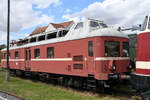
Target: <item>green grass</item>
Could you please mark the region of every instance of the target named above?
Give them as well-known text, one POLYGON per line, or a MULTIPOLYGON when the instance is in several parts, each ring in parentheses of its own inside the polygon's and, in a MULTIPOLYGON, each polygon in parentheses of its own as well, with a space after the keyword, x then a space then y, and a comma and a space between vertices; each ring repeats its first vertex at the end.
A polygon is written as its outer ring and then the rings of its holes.
POLYGON ((54 86, 52 85, 39 82, 33 82, 30 80, 24 80, 19 78, 13 77, 12 76, 9 82, 4 81, 4 73, 2 72, 0 72, 0 90, 8 92, 14 94, 27 100, 118 100, 117 98, 113 98, 109 96, 108 97, 100 96, 97 94, 93 94, 93 93, 78 91, 61 87, 62 86, 54 86))

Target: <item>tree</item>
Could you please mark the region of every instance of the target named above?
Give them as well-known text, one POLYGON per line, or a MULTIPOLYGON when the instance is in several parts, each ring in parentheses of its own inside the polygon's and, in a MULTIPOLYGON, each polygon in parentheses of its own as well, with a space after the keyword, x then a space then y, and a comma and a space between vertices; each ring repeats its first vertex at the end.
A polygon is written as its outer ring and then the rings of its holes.
POLYGON ((3 44, 1 45, 0 46, 0 51, 5 48, 7 47, 5 46, 7 45, 3 44))

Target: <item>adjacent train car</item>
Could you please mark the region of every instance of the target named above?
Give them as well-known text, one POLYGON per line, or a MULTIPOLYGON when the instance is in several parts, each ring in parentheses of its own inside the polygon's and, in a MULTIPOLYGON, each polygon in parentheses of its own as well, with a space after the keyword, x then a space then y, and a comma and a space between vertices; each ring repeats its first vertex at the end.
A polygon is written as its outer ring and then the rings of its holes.
POLYGON ((150 90, 150 57, 149 53, 150 55, 150 49, 149 51, 150 47, 149 43, 150 39, 150 16, 146 16, 146 17, 143 24, 141 28, 141 32, 138 34, 137 41, 137 50, 136 65, 136 73, 132 75, 131 76, 131 81, 133 88, 139 91, 143 91, 141 92, 145 91, 150 90))
MULTIPOLYGON (((32 75, 36 75, 41 76, 47 78, 54 77, 60 80, 63 84, 72 85, 78 87, 86 87, 90 88, 97 87, 102 84, 105 87, 109 87, 114 80, 119 80, 124 77, 129 70, 129 65, 130 61, 129 56, 129 47, 128 36, 120 32, 117 28, 109 27, 101 21, 96 20, 92 19, 86 19, 86 20, 73 24, 69 30, 63 29, 54 31, 46 32, 36 35, 28 37, 21 41, 24 41, 23 45, 15 45, 10 47, 10 69, 17 74, 21 75, 25 73, 29 73, 32 75)), ((6 48, 2 52, 3 57, 2 62, 2 67, 6 69, 6 48)))

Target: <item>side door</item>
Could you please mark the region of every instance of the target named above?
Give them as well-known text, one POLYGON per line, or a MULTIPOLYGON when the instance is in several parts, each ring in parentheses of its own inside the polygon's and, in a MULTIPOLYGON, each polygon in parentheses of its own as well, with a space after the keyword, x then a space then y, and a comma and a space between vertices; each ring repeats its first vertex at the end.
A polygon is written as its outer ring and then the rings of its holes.
POLYGON ((25 51, 25 70, 28 71, 32 68, 30 68, 31 60, 31 49, 30 48, 26 48, 25 51))
POLYGON ((94 56, 94 52, 93 41, 88 41, 88 51, 87 62, 88 74, 94 74, 95 65, 94 56))

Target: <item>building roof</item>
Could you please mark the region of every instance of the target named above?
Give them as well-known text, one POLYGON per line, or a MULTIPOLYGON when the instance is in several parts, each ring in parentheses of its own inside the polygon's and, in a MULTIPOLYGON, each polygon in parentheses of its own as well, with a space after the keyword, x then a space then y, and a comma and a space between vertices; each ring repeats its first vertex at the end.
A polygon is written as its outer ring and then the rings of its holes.
MULTIPOLYGON (((60 28, 64 28, 69 26, 73 21, 67 21, 69 22, 58 23, 60 24, 52 23, 49 24, 53 25, 53 27, 57 29, 60 28)), ((34 30, 29 36, 32 36, 40 33, 45 32, 45 31, 48 27, 49 26, 45 26, 43 27, 39 27, 34 30)))
POLYGON ((39 27, 34 30, 29 36, 35 35, 41 33, 46 31, 44 30, 46 30, 48 26, 43 26, 45 27, 39 27))
POLYGON ((67 21, 69 22, 58 23, 60 24, 53 23, 49 23, 53 25, 53 27, 57 29, 58 28, 64 28, 69 26, 73 21, 67 21))

